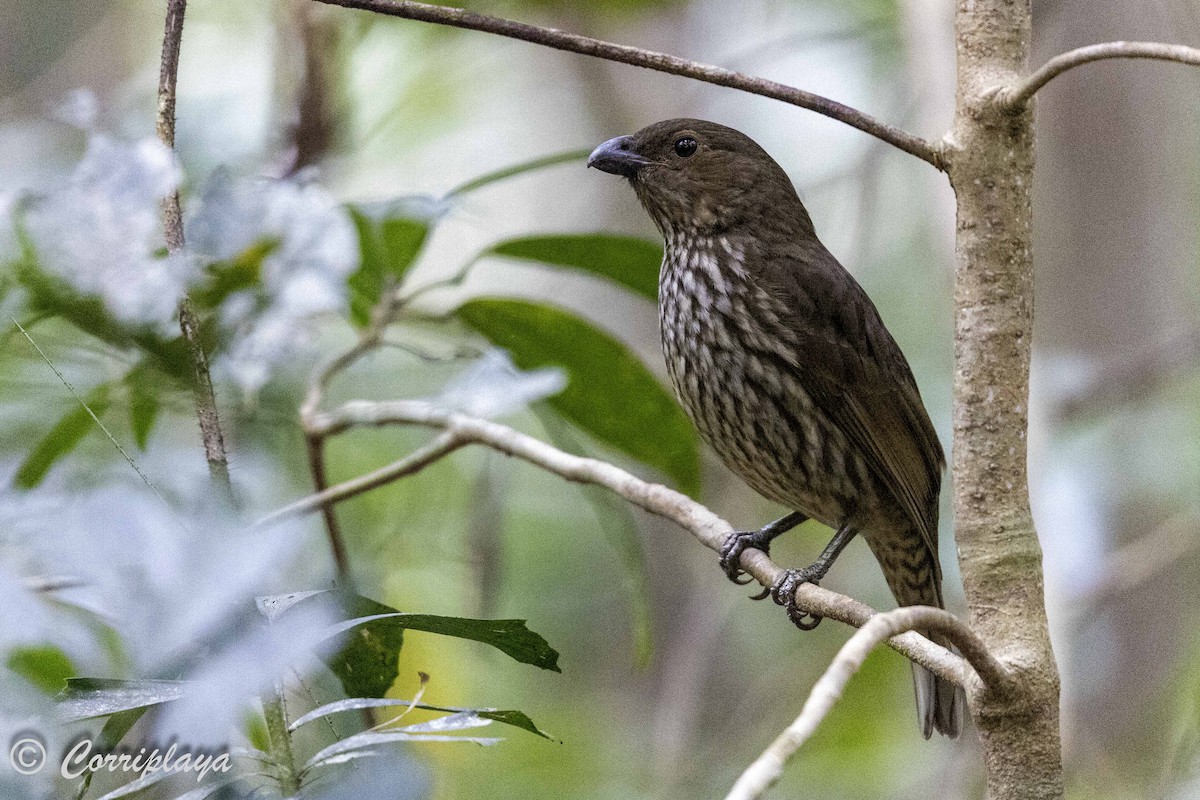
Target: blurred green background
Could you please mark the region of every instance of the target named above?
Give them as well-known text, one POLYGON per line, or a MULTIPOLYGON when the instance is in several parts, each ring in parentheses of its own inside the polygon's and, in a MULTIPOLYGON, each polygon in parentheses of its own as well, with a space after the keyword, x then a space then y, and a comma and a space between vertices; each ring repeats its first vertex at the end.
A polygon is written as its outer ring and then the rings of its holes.
MULTIPOLYGON (((1183 66, 1106 62, 1057 79, 1039 99, 1036 339, 1030 470, 1035 515, 1046 556, 1047 602, 1063 679, 1063 731, 1070 798, 1200 797, 1200 718, 1200 370, 1200 264, 1200 81, 1183 66)), ((419 669, 432 675, 427 701, 523 709, 562 743, 517 735, 496 748, 417 747, 438 800, 716 797, 793 717, 848 631, 830 622, 802 636, 772 604, 752 604, 716 570, 716 557, 674 527, 639 512, 625 512, 515 461, 473 449, 340 509, 361 591, 406 611, 523 618, 561 652, 562 675, 528 670, 465 642, 412 635, 401 657, 400 697, 412 692, 419 669)), ((595 143, 670 116, 700 116, 738 127, 756 139, 789 171, 827 245, 863 283, 910 360, 944 444, 949 445, 954 201, 944 179, 924 164, 826 118, 745 94, 481 35, 298 2, 191 0, 185 31, 179 89, 178 150, 189 180, 228 164, 235 172, 279 176, 310 168, 340 200, 369 201, 416 193, 437 195, 490 170, 595 143)), ((731 67, 810 89, 927 136, 938 137, 952 122, 954 75, 951 4, 932 0, 532 1, 472 3, 478 9, 731 67)), ((140 0, 4 0, 0 19, 0 188, 45 187, 79 158, 83 138, 50 113, 76 87, 97 93, 102 127, 132 137, 152 132, 163 3, 140 0)), ((875 652, 817 736, 787 770, 777 797, 975 798, 982 792, 979 756, 969 731, 958 741, 922 741, 916 727, 907 666, 894 652, 875 652)), ((474 192, 434 232, 414 273, 416 283, 448 277, 491 242, 528 233, 606 231, 657 236, 627 187, 573 161, 474 192)), ((574 275, 510 261, 486 260, 463 286, 425 296, 431 313, 481 293, 553 299, 613 333, 663 377, 653 306, 574 275)), ((310 490, 295 410, 307 363, 251 401, 222 391, 235 480, 253 467, 275 477, 254 491, 264 509, 310 490)), ((1035 61, 1093 41, 1134 38, 1198 44, 1200 6, 1183 0, 1138 4, 1062 0, 1035 4, 1035 61)), ((73 401, 19 341, 0 349, 0 464, 13 467, 73 401)), ((386 350, 358 366, 330 398, 421 396, 460 369, 386 350)), ((330 444, 330 479, 347 479, 394 459, 421 440, 416 433, 362 431, 330 444)), ((706 455, 702 499, 735 525, 756 527, 779 513, 706 455)), ((881 608, 892 601, 865 546, 853 544, 825 584, 881 608)), ((58 361, 82 382, 106 372, 106 358, 64 327, 41 333, 58 361)), ((201 461, 189 395, 180 391, 156 435, 201 461)), ((68 486, 117 457, 97 436, 59 468, 68 486)), ((827 534, 811 524, 777 545, 781 563, 809 563, 827 534)), ((943 550, 951 611, 963 612, 944 492, 943 550)), ((542 437, 565 432, 530 412, 514 423, 542 437)), ((344 326, 322 341, 327 352, 349 341, 344 326)), ((612 456, 573 432, 580 449, 612 456)), ((435 350, 440 334, 414 332, 435 350)))

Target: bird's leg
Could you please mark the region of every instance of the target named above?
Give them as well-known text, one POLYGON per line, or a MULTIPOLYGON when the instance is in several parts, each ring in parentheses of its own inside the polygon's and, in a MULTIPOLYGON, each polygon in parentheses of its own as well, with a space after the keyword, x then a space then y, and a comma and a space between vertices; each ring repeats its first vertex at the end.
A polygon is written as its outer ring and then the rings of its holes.
POLYGON ((801 512, 793 512, 755 531, 733 531, 727 538, 722 547, 720 558, 720 565, 730 580, 740 585, 748 584, 751 579, 739 580, 742 573, 739 564, 741 555, 746 548, 754 548, 768 554, 770 542, 782 534, 804 522, 808 517, 801 512))
POLYGON ((797 607, 795 601, 795 590, 804 583, 819 584, 836 559, 857 533, 856 529, 846 524, 839 529, 814 563, 803 569, 787 569, 771 586, 752 599, 763 599, 770 595, 775 603, 785 607, 790 620, 802 630, 812 630, 820 623, 822 617, 804 612, 797 607))

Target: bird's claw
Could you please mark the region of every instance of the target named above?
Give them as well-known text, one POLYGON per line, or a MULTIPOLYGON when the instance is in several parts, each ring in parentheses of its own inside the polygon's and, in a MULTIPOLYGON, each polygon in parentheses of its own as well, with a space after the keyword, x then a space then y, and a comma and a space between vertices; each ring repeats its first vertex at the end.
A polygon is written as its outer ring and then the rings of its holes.
POLYGON ((732 531, 723 544, 720 554, 720 566, 730 580, 739 585, 745 585, 753 581, 752 577, 746 575, 740 567, 740 557, 747 548, 756 548, 769 555, 769 547, 770 539, 761 531, 732 531))
POLYGON ((776 604, 784 607, 790 620, 799 628, 806 631, 815 629, 824 618, 799 609, 795 601, 795 591, 801 584, 810 583, 817 585, 820 576, 809 567, 808 569, 788 569, 770 586, 750 599, 760 600, 770 596, 776 604))

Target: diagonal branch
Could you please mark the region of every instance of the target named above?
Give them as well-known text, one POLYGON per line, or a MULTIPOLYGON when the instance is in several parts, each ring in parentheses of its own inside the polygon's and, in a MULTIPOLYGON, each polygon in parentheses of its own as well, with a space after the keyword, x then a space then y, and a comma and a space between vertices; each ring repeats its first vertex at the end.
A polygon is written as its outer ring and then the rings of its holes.
POLYGON ((842 646, 835 658, 811 691, 799 715, 740 776, 725 800, 755 800, 779 779, 787 762, 814 733, 840 698, 848 682, 861 667, 872 650, 892 637, 904 632, 918 630, 941 633, 951 639, 971 662, 988 686, 1007 686, 1011 681, 1003 666, 989 654, 981 641, 960 620, 940 609, 927 606, 911 606, 876 614, 842 646))
POLYGON ((1082 47, 1054 57, 1034 73, 1016 84, 998 90, 994 96, 995 101, 1003 108, 1012 111, 1019 110, 1044 86, 1055 77, 1075 67, 1101 60, 1120 58, 1164 60, 1200 67, 1200 49, 1179 45, 1151 42, 1133 42, 1117 41, 1082 47))
POLYGON ((937 145, 896 127, 881 122, 858 110, 816 94, 776 82, 715 66, 687 60, 676 56, 603 41, 551 28, 546 28, 455 8, 398 0, 317 0, 324 3, 396 17, 489 33, 566 51, 653 70, 739 90, 798 106, 839 121, 884 141, 942 170, 946 169, 945 154, 937 145))
MULTIPOLYGON (((232 491, 228 463, 207 357, 200 339, 199 323, 191 307, 190 300, 185 296, 179 308, 180 328, 192 361, 194 399, 206 457, 211 477, 226 491, 232 491)), ((164 145, 173 150, 175 146, 175 122, 176 90, 182 34, 187 0, 168 0, 159 77, 156 123, 157 134, 164 145)), ((184 248, 184 233, 179 195, 176 191, 162 201, 164 234, 168 250, 173 256, 184 248)))
MULTIPOLYGON (((329 412, 311 414, 304 419, 307 436, 329 437, 358 426, 415 425, 443 431, 458 445, 477 443, 523 460, 573 482, 592 484, 606 488, 646 511, 677 523, 712 550, 719 551, 732 529, 730 524, 696 501, 665 486, 645 481, 607 462, 571 455, 535 438, 498 423, 458 413, 421 401, 368 402, 355 400, 329 412)), ((889 646, 948 681, 964 687, 971 679, 967 664, 972 664, 986 688, 1003 691, 1008 688, 1007 672, 966 626, 943 611, 940 617, 925 628, 942 632, 965 654, 965 659, 911 631, 885 637, 889 646)), ((801 585, 796 592, 797 605, 803 610, 860 628, 877 614, 863 603, 811 584, 801 585)), ((758 549, 747 549, 741 556, 740 567, 764 586, 772 586, 784 570, 758 549)), ((273 519, 302 504, 305 512, 335 501, 314 496, 268 516, 273 519)), ((386 468, 409 474, 417 470, 399 467, 410 460, 419 460, 428 449, 386 468)), ((326 490, 330 495, 347 491, 347 483, 326 490)))
MULTIPOLYGON (((325 489, 270 513, 257 521, 254 527, 265 527, 287 518, 303 515, 320 509, 329 510, 337 503, 379 487, 388 483, 416 473, 466 444, 447 431, 426 446, 380 469, 325 489)), ((339 563, 339 570, 348 574, 344 553, 339 563)), ((340 540, 335 540, 335 554, 339 552, 340 540)))

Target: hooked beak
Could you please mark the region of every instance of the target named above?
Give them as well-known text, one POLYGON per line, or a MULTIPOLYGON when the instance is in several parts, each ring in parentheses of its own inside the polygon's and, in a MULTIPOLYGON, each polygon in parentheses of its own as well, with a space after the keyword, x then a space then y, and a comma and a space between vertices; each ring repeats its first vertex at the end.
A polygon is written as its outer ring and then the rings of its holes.
POLYGON ((616 137, 605 142, 596 148, 588 158, 587 165, 611 174, 621 175, 632 180, 642 165, 649 163, 647 159, 633 150, 633 136, 626 135, 616 137))

